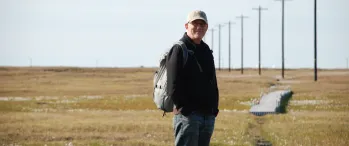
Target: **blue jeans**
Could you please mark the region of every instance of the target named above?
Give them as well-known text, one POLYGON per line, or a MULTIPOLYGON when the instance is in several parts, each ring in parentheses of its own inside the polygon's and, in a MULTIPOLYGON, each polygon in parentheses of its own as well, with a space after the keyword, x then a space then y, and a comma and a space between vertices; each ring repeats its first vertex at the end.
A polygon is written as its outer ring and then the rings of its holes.
POLYGON ((181 114, 176 114, 173 119, 173 125, 175 137, 175 146, 209 146, 210 141, 214 128, 215 122, 215 118, 217 118, 213 115, 205 115, 196 113, 192 113, 191 115, 185 116, 181 114))

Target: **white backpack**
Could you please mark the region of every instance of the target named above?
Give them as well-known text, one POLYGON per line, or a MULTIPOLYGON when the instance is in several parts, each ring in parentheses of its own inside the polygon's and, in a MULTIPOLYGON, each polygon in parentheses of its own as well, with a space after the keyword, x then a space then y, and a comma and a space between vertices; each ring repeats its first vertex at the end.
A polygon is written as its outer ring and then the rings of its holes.
MULTIPOLYGON (((174 104, 172 100, 167 94, 167 69, 166 64, 167 56, 169 52, 169 50, 166 52, 165 52, 160 60, 160 64, 158 70, 155 72, 153 80, 154 89, 153 92, 153 100, 156 105, 158 109, 160 109, 165 112, 164 113, 163 116, 164 116, 166 112, 172 112, 174 107, 174 104)), ((184 61, 183 62, 183 68, 186 63, 188 58, 188 51, 189 51, 186 46, 182 41, 179 41, 175 43, 175 45, 177 44, 181 46, 183 54, 184 61)))

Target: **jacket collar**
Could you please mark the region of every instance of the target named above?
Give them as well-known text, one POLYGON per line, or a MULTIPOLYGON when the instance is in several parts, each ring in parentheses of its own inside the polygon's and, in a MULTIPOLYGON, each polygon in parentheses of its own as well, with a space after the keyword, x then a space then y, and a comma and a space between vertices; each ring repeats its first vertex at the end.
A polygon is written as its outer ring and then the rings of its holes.
MULTIPOLYGON (((188 48, 191 48, 196 49, 196 45, 197 46, 193 41, 187 34, 186 32, 185 32, 181 40, 187 45, 188 45, 192 46, 188 48)), ((200 45, 202 45, 202 43, 204 43, 201 39, 200 45)))

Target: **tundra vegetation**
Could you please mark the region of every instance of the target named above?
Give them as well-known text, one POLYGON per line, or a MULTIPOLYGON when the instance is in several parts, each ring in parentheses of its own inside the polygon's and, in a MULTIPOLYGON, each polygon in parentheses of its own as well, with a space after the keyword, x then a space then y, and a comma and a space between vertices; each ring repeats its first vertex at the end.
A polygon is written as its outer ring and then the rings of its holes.
MULTIPOLYGON (((85 68, 63 67, 0 67, 0 146, 19 145, 80 145, 101 146, 108 145, 121 146, 125 145, 130 146, 156 146, 173 145, 174 141, 172 122, 173 115, 169 113, 162 117, 162 111, 157 110, 152 100, 153 80, 154 68, 85 68)), ((211 145, 216 146, 241 145, 254 145, 258 140, 262 139, 276 145, 344 145, 349 145, 349 70, 318 70, 318 82, 313 82, 313 71, 309 69, 289 69, 285 71, 285 79, 280 78, 281 70, 269 69, 263 69, 260 77, 256 69, 246 69, 243 76, 239 70, 226 71, 228 70, 217 71, 218 83, 220 94, 219 106, 220 112, 216 120, 216 125, 212 139, 211 145), (267 92, 268 88, 273 85, 281 87, 290 87, 294 93, 287 106, 287 112, 283 114, 276 114, 257 117, 249 113, 250 106, 256 103, 262 91, 267 92)))

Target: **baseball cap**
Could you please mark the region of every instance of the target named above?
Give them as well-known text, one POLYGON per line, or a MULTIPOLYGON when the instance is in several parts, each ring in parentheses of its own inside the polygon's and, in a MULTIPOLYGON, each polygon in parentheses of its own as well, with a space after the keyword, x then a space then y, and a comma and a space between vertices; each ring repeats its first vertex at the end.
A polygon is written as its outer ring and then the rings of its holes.
POLYGON ((205 21, 205 23, 207 23, 208 25, 207 17, 205 13, 206 12, 204 12, 200 10, 196 10, 191 12, 190 12, 187 17, 187 23, 189 23, 195 20, 199 20, 198 19, 205 21))

